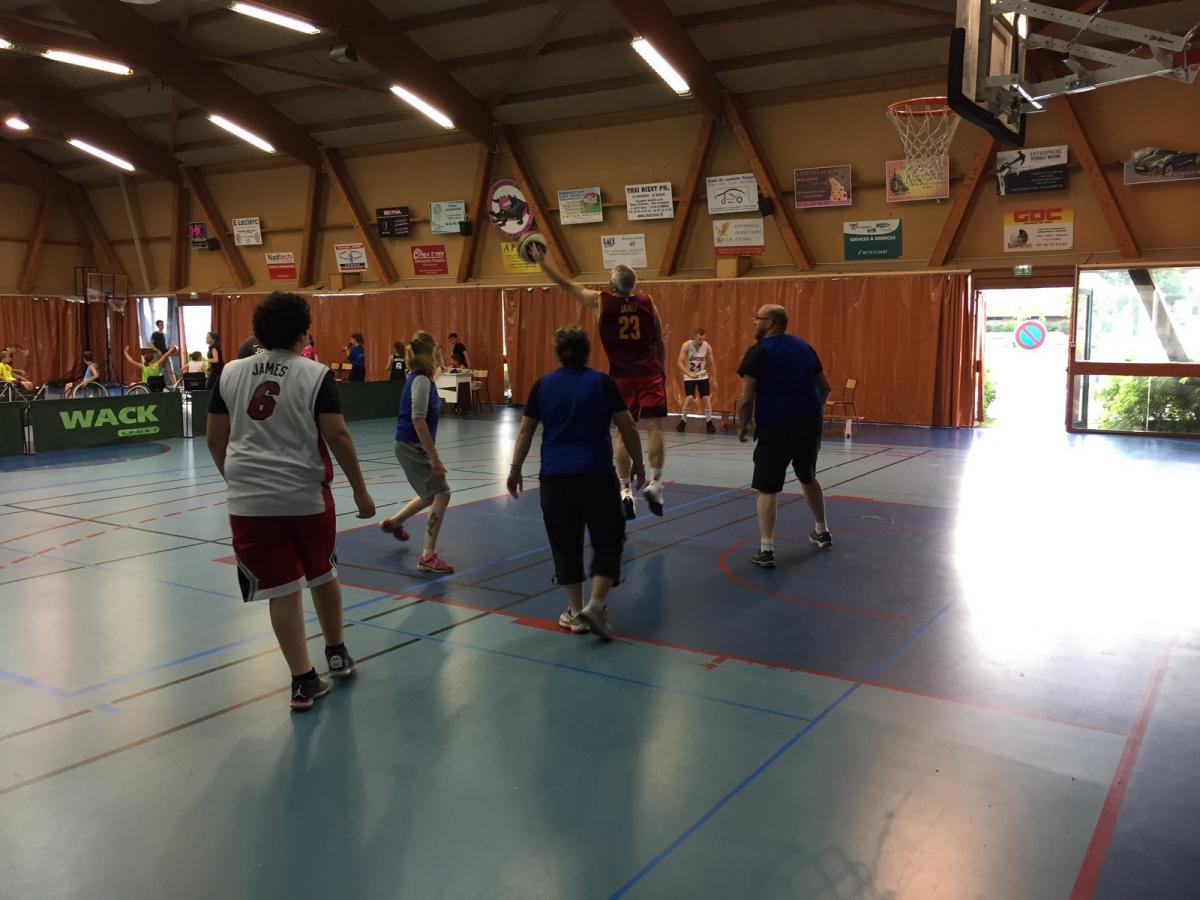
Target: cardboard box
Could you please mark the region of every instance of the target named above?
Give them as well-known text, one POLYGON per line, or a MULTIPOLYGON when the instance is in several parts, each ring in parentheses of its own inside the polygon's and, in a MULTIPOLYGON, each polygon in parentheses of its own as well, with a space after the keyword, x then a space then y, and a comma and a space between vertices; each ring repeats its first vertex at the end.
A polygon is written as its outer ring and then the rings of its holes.
POLYGON ((726 256, 724 257, 716 257, 715 264, 715 277, 721 279, 737 278, 748 273, 751 267, 751 257, 745 256, 732 257, 726 256))

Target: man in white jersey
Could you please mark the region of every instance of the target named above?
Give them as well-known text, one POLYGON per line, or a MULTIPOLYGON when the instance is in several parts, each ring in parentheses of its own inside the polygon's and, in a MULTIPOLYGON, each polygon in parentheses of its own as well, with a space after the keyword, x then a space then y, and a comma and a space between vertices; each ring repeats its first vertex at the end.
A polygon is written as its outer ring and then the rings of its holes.
POLYGON ((214 462, 227 482, 227 500, 240 587, 245 601, 268 599, 273 629, 292 675, 291 709, 305 711, 329 691, 329 683, 319 678, 309 658, 301 592, 307 585, 326 641, 325 655, 331 677, 349 677, 355 665, 343 642, 342 598, 335 565, 336 518, 330 484, 333 476, 330 449, 352 486, 359 519, 372 517, 375 509, 361 473, 353 443, 342 416, 333 373, 326 367, 301 355, 312 319, 306 300, 294 294, 276 292, 267 297, 253 312, 254 333, 264 352, 226 364, 213 388, 207 422, 207 441, 214 462))
POLYGON ((676 427, 676 432, 685 432, 688 412, 693 397, 701 402, 705 415, 705 425, 707 434, 716 434, 716 429, 713 420, 712 407, 710 395, 715 385, 712 347, 705 341, 705 330, 697 327, 691 339, 683 344, 676 364, 683 375, 684 391, 685 395, 681 412, 681 420, 676 427))

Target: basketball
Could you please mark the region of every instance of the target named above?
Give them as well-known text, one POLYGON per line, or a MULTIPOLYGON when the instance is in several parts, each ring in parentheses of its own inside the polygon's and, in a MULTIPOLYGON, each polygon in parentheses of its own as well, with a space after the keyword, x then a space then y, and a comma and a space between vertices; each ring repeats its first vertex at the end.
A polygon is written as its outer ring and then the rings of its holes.
POLYGON ((538 233, 531 233, 522 238, 518 245, 518 252, 521 258, 531 263, 535 262, 530 249, 535 245, 539 247, 544 254, 547 248, 547 242, 544 236, 538 233))

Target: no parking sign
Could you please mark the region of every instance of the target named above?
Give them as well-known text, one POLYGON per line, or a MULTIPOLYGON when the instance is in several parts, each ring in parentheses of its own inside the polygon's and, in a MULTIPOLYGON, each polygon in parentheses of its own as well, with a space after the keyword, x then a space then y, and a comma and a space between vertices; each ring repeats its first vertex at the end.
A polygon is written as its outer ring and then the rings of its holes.
POLYGON ((1018 325, 1014 332, 1014 342, 1017 347, 1024 350, 1036 350, 1044 344, 1047 336, 1047 330, 1045 324, 1037 320, 1028 320, 1018 325))

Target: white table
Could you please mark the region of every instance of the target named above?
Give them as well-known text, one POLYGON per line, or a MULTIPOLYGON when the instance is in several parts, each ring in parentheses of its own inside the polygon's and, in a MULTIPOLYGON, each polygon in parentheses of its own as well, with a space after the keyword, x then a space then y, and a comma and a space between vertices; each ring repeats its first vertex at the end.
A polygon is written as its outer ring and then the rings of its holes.
POLYGON ((436 387, 440 398, 445 405, 459 407, 463 389, 465 386, 466 394, 466 400, 462 405, 469 409, 472 405, 471 400, 471 387, 473 379, 473 373, 469 371, 462 371, 458 372, 443 372, 436 377, 436 387))

